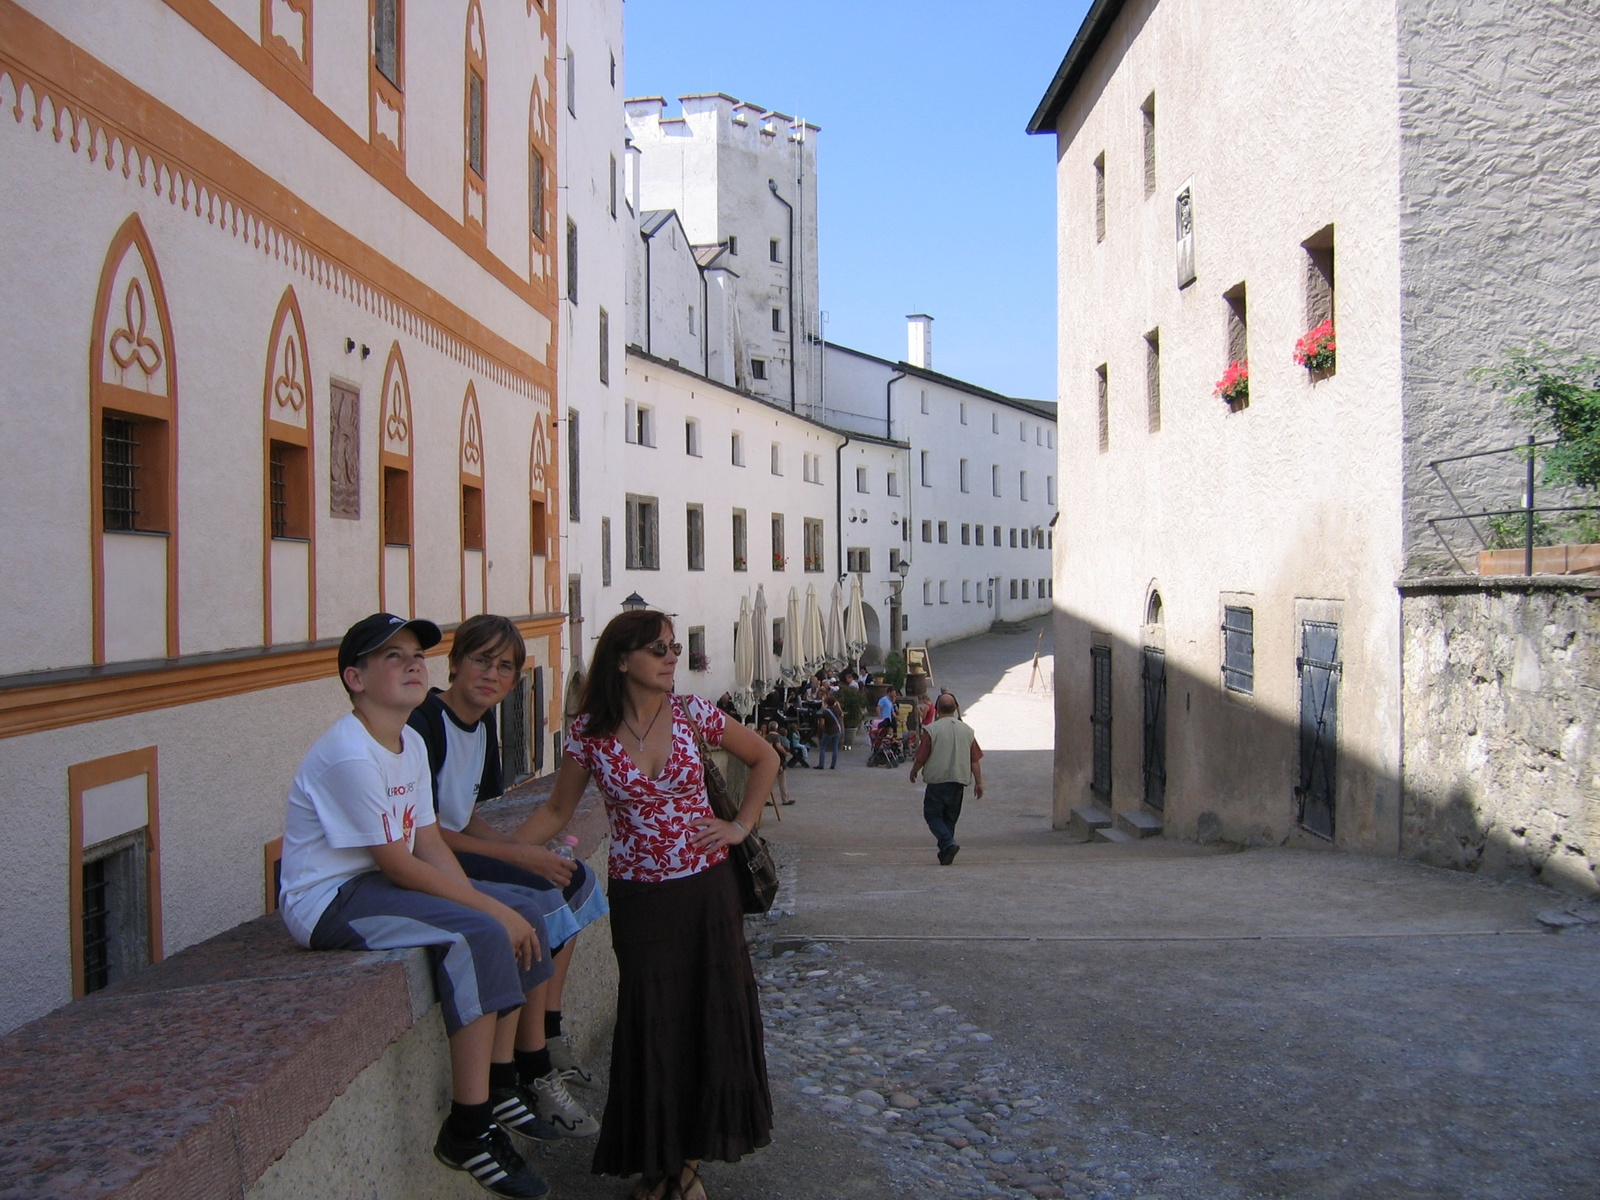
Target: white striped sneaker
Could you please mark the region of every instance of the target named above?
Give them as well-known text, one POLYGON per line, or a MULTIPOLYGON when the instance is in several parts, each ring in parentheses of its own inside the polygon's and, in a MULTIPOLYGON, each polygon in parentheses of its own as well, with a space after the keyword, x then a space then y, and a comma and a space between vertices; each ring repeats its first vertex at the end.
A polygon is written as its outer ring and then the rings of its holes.
POLYGON ((599 1123, 571 1095, 567 1089, 559 1071, 553 1069, 547 1075, 534 1079, 529 1090, 535 1100, 537 1114, 568 1137, 587 1137, 599 1134, 599 1123))
POLYGON ((498 1126, 491 1125, 481 1137, 464 1139, 452 1138, 442 1127, 434 1148, 435 1157, 448 1168, 467 1172, 478 1184, 492 1195, 510 1200, 538 1200, 550 1191, 547 1182, 529 1167, 513 1147, 509 1138, 498 1126))
POLYGON ((560 1034, 547 1040, 547 1048, 550 1052, 552 1064, 567 1084, 590 1088, 597 1086, 594 1075, 582 1062, 577 1052, 575 1040, 570 1034, 560 1034))
POLYGON ((500 1128, 539 1141, 559 1141, 564 1134, 535 1113, 536 1100, 524 1089, 518 1086, 500 1089, 491 1088, 490 1097, 493 1119, 500 1128))

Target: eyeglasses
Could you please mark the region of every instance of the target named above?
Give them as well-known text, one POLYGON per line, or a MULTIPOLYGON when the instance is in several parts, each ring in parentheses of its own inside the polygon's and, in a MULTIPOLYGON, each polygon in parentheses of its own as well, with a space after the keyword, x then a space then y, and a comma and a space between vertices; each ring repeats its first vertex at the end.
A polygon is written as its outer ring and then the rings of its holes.
POLYGON ((496 662, 486 657, 477 655, 467 655, 465 661, 483 674, 495 674, 509 677, 517 674, 517 668, 513 662, 505 661, 496 662))
POLYGON ((680 656, 683 649, 682 644, 677 642, 668 643, 660 640, 636 649, 647 651, 658 658, 665 658, 669 652, 674 656, 680 656))

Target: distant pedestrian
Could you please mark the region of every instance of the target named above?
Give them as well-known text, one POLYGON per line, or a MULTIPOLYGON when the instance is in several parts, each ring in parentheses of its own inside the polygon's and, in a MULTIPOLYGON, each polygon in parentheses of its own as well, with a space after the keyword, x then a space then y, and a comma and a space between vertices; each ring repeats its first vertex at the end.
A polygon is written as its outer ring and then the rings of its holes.
POLYGON ((843 715, 840 702, 836 696, 830 696, 824 703, 818 716, 819 742, 818 761, 815 765, 818 770, 825 769, 825 760, 831 752, 832 758, 831 769, 836 769, 841 738, 843 731, 843 715))
POLYGON ((984 789, 980 762, 982 754, 973 730, 959 718, 956 698, 946 691, 939 697, 934 709, 935 720, 923 729, 909 777, 914 784, 920 771, 925 777, 924 818, 938 845, 938 862, 950 866, 960 849, 953 836, 961 813, 965 787, 971 783, 976 798, 983 799, 984 789))

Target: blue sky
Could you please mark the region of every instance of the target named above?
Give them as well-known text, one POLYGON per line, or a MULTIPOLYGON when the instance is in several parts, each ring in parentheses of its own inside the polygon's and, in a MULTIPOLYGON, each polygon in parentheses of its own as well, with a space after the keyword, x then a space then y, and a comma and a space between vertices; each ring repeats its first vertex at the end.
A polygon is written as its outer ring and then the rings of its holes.
POLYGON ((1051 400, 1055 395, 1054 138, 1026 136, 1023 130, 1081 22, 1089 0, 1001 0, 983 6, 943 0, 812 0, 804 5, 750 7, 706 0, 627 0, 626 94, 667 96, 717 91, 801 117, 822 127, 818 145, 821 292, 828 339, 896 360, 906 354, 905 314, 934 315, 934 369, 1007 394, 1051 400))

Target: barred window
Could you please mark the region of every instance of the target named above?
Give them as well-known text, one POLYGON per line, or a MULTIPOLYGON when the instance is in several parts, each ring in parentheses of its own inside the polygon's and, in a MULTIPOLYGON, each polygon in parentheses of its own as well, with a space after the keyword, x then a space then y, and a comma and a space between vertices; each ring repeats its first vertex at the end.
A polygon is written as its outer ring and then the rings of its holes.
POLYGON ((1222 629, 1223 637, 1223 682, 1227 689, 1245 694, 1253 694, 1253 609, 1225 605, 1222 629))

